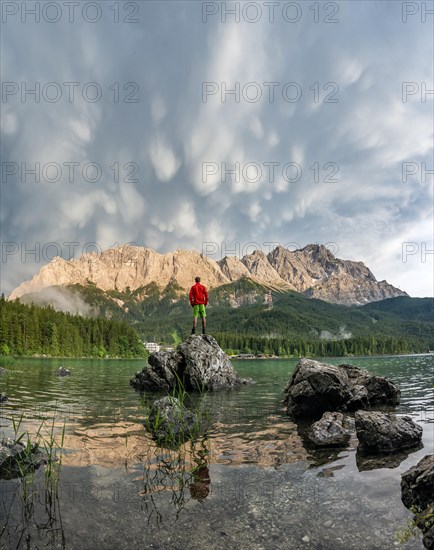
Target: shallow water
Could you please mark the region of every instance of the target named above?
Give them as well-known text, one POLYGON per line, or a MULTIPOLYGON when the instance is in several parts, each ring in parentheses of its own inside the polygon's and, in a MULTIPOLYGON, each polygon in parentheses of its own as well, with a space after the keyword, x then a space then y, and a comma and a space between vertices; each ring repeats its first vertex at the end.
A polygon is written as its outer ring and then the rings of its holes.
MULTIPOLYGON (((391 378, 400 385, 403 395, 397 412, 411 415, 423 428, 423 449, 397 457, 395 464, 372 464, 357 456, 355 439, 342 451, 312 451, 304 446, 300 428, 288 419, 282 404, 283 390, 296 363, 292 360, 272 360, 234 361, 235 368, 243 377, 252 377, 257 383, 233 392, 206 395, 201 403, 196 400, 190 404, 202 410, 206 432, 193 446, 186 445, 177 450, 163 449, 156 446, 143 427, 145 414, 140 395, 129 386, 130 377, 143 366, 140 361, 24 359, 15 361, 0 379, 0 391, 9 395, 9 400, 1 405, 0 427, 2 435, 13 436, 13 420, 22 419, 20 431, 49 433, 54 419, 53 430, 58 442, 65 425, 64 453, 57 495, 45 489, 43 469, 38 470, 23 502, 23 489, 18 480, 0 481, 1 500, 0 519, 2 527, 0 542, 2 548, 64 548, 69 549, 162 548, 200 548, 377 549, 397 548, 396 532, 405 526, 412 515, 403 505, 400 498, 400 474, 434 450, 433 356, 414 356, 350 358, 347 362, 391 378), (70 377, 59 378, 53 373, 62 363, 73 372, 70 377)), ((409 549, 423 549, 419 534, 399 547, 409 549)), ((326 362, 339 364, 344 361, 339 357, 326 362)), ((156 396, 146 395, 148 403, 156 396)))

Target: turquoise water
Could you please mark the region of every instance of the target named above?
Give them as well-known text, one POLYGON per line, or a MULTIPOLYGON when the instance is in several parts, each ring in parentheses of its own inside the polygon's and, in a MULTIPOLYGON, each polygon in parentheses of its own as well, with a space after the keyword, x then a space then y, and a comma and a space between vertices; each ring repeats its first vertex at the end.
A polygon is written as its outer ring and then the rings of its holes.
MULTIPOLYGON (((15 361, 0 379, 0 391, 8 394, 9 400, 0 405, 0 428, 3 435, 13 436, 13 420, 22 419, 20 431, 53 431, 58 441, 65 427, 63 460, 57 498, 47 498, 42 469, 37 471, 24 506, 19 480, 0 481, 2 531, 0 540, 1 548, 115 549, 120 548, 249 548, 380 549, 397 548, 395 534, 412 516, 400 501, 400 474, 434 450, 433 356, 414 356, 352 358, 345 361, 393 379, 401 386, 402 396, 397 412, 411 415, 423 428, 423 448, 401 456, 393 463, 369 463, 357 455, 357 441, 352 440, 346 450, 315 452, 304 445, 303 428, 289 421, 282 403, 283 390, 296 364, 296 360, 272 360, 234 361, 235 368, 242 377, 252 377, 257 383, 233 392, 206 395, 200 404, 196 398, 189 405, 201 409, 206 429, 195 445, 173 450, 157 447, 142 426, 145 415, 141 396, 129 386, 130 377, 143 366, 140 361, 28 359, 15 361), (72 376, 58 379, 54 372, 62 364, 71 370, 72 376)), ((420 550, 423 546, 418 535, 399 547, 420 550)), ((344 361, 339 358, 325 360, 336 365, 344 361)), ((149 394, 143 397, 149 404, 155 396, 149 394)))

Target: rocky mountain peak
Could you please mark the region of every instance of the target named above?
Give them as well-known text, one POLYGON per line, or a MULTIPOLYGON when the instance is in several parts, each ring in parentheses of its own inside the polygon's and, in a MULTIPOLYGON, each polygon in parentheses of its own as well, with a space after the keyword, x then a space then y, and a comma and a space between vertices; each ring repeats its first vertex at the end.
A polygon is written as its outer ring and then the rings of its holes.
POLYGON ((51 286, 87 285, 92 284, 104 291, 115 290, 124 291, 129 288, 132 292, 153 282, 162 290, 170 284, 177 286, 180 293, 186 292, 194 282, 194 278, 199 275, 206 286, 210 289, 247 277, 266 286, 301 292, 311 297, 343 304, 360 304, 406 294, 385 281, 378 282, 370 270, 361 262, 337 259, 324 245, 311 244, 294 252, 279 246, 267 255, 258 249, 240 259, 234 256, 226 256, 221 260, 215 261, 196 251, 180 249, 163 254, 144 247, 125 245, 98 253, 88 253, 75 260, 54 259, 47 265, 41 268, 31 281, 24 282, 11 293, 10 299, 15 299, 29 293, 34 293, 51 286))
POLYGON ((230 281, 234 281, 239 279, 243 276, 249 277, 250 273, 246 266, 235 256, 225 256, 223 259, 218 261, 217 263, 222 271, 222 272, 230 281))
POLYGON ((282 279, 268 260, 267 256, 261 250, 256 250, 251 254, 246 255, 240 260, 246 267, 250 274, 255 278, 269 284, 281 284, 282 279))

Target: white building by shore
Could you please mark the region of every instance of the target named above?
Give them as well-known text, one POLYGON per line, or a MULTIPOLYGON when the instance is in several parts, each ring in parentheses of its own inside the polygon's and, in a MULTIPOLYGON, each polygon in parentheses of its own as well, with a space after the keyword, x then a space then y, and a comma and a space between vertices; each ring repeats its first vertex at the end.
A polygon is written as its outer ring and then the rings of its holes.
POLYGON ((160 351, 160 345, 154 342, 144 342, 145 347, 149 352, 154 353, 160 351))

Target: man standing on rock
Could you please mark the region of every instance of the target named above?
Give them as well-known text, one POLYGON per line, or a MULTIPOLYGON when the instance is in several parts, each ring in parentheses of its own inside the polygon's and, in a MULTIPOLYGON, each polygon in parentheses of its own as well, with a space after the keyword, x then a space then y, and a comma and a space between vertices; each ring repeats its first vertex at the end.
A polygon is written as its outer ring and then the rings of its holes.
POLYGON ((193 326, 191 334, 195 334, 198 316, 200 315, 202 322, 202 334, 206 334, 206 307, 208 303, 208 293, 206 287, 200 283, 200 277, 195 277, 195 284, 191 287, 189 295, 190 303, 193 308, 193 326))

